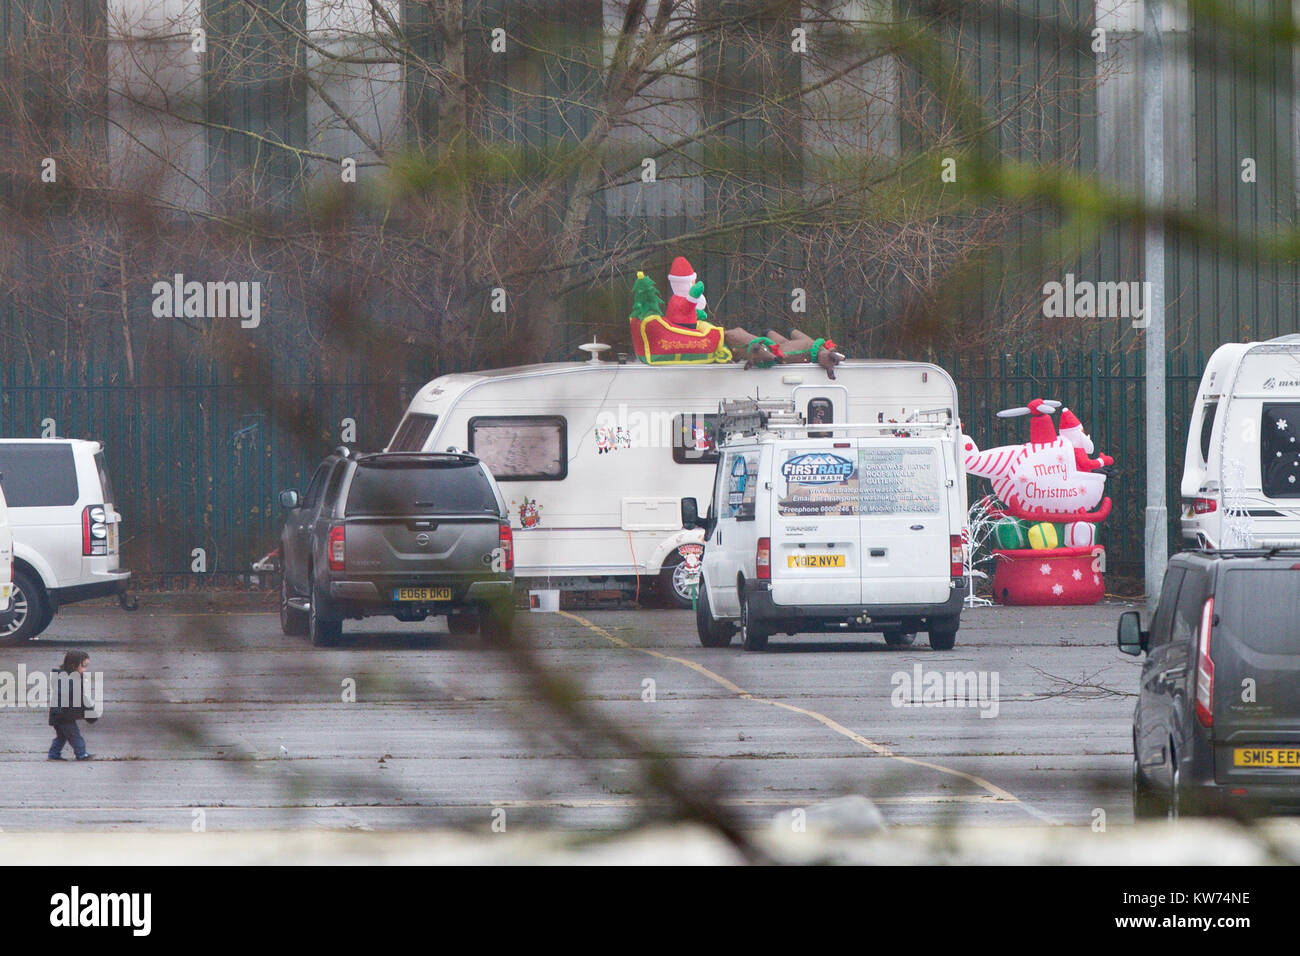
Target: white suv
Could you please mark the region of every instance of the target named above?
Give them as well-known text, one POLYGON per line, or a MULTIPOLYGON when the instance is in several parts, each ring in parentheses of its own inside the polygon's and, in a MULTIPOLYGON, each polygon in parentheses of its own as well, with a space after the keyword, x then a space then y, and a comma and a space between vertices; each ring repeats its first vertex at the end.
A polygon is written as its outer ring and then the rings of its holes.
POLYGON ((56 610, 64 604, 115 594, 124 600, 131 572, 119 568, 120 515, 116 511, 101 444, 92 440, 60 439, 0 439, 0 478, 8 505, 8 517, 13 543, 12 606, 7 624, 0 617, 0 642, 17 643, 33 638, 47 627, 56 610))
POLYGON ((966 516, 964 473, 956 451, 955 424, 948 415, 941 421, 852 425, 807 425, 790 411, 780 418, 761 409, 749 417, 758 423, 752 433, 729 437, 723 445, 707 518, 699 517, 695 499, 682 499, 683 526, 705 528, 706 542, 696 607, 698 636, 704 646, 725 646, 739 628, 746 650, 765 650, 770 634, 880 632, 890 644, 911 644, 917 631, 927 630, 932 648, 946 651, 954 646, 964 594, 962 529, 966 516))
POLYGON ((11 596, 12 586, 13 560, 12 532, 9 524, 6 500, 3 491, 2 475, 0 478, 0 628, 4 627, 11 617, 12 600, 11 596))

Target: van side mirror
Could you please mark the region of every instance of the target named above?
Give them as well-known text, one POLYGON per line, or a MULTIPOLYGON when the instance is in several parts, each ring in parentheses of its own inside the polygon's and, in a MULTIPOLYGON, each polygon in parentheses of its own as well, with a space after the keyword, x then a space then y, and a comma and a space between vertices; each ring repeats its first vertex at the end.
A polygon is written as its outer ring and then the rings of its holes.
POLYGON ((693 529, 700 526, 700 524, 697 499, 691 497, 681 498, 681 519, 683 529, 688 530, 693 529))
POLYGON ((298 508, 301 504, 301 500, 297 491, 291 490, 281 491, 279 496, 279 500, 282 507, 287 510, 293 510, 298 508))
POLYGON ((1142 631, 1140 627, 1140 614, 1136 611, 1127 611, 1122 614, 1119 620, 1117 628, 1117 646, 1121 652, 1135 656, 1148 649, 1148 632, 1142 631))

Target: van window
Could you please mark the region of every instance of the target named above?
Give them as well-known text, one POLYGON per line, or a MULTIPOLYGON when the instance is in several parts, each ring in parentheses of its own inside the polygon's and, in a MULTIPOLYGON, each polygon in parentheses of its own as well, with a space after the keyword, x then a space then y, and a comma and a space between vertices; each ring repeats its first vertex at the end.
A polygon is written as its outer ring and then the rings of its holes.
POLYGON ((681 414, 674 416, 672 426, 672 455, 675 462, 681 464, 695 463, 702 464, 716 464, 720 457, 717 447, 718 430, 721 414, 681 414))
POLYGON ((755 519, 755 506, 757 486, 758 452, 754 451, 728 453, 724 467, 726 494, 722 516, 741 521, 750 521, 755 519))
POLYGON ((1262 489, 1265 496, 1271 498, 1300 498, 1300 403, 1268 403, 1263 406, 1260 443, 1262 489))
POLYGON ((1160 600, 1150 628, 1149 647, 1153 649, 1169 641, 1178 594, 1185 574, 1185 567, 1171 567, 1166 572, 1162 585, 1160 600))
POLYGON ((526 480, 553 481, 563 480, 567 474, 567 422, 562 416, 482 416, 471 418, 468 425, 468 449, 485 463, 498 481, 522 481, 526 480))
POLYGON ((410 413, 401 422, 389 446, 389 451, 403 451, 414 452, 423 451, 426 442, 431 434, 438 419, 437 415, 410 413))
POLYGON ((1289 566, 1273 568, 1244 568, 1228 569, 1222 578, 1216 595, 1215 610, 1221 624, 1235 638, 1260 653, 1293 655, 1300 654, 1300 570, 1292 570, 1289 566))
POLYGON ((1200 448, 1202 462, 1208 462, 1211 438, 1218 408, 1218 402, 1208 403, 1203 412, 1203 418, 1200 436, 1200 448))
POLYGON ((1171 640, 1175 644, 1188 644, 1195 640, 1199 632, 1201 615, 1204 602, 1208 596, 1204 572, 1189 569, 1184 576, 1173 618, 1171 640))
POLYGON ((0 443, 0 473, 3 477, 3 488, 9 507, 42 507, 75 505, 79 495, 73 450, 70 444, 11 443, 0 443))

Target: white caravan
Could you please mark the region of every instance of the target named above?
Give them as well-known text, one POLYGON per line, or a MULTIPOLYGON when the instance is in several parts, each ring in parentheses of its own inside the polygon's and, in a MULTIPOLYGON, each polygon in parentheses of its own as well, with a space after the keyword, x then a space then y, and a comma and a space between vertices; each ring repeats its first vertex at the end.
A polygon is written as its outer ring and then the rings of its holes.
POLYGON ((1300 335, 1292 334, 1260 343, 1234 343, 1221 346, 1211 356, 1199 388, 1189 426, 1181 488, 1181 523, 1183 537, 1209 549, 1300 546, 1300 335))
POLYGON ((794 401, 799 412, 813 422, 902 421, 922 410, 956 421, 958 396, 952 378, 937 365, 897 361, 850 361, 837 366, 835 381, 815 364, 745 369, 739 364, 664 366, 594 361, 553 363, 442 376, 418 391, 388 445, 388 451, 467 449, 487 462, 511 508, 517 577, 538 588, 542 581, 567 589, 619 586, 643 576, 657 576, 664 599, 689 608, 703 544, 701 529, 683 530, 680 517, 681 498, 709 499, 716 465, 718 411, 721 400, 751 397, 794 401))
POLYGON ((699 638, 706 647, 726 646, 738 625, 745 650, 764 651, 770 634, 880 632, 890 644, 910 644, 918 630, 927 630, 932 649, 953 648, 964 596, 963 529, 967 516, 965 486, 955 421, 946 416, 919 416, 904 429, 874 422, 811 426, 788 404, 728 402, 722 454, 707 515, 702 521, 695 500, 683 502, 683 523, 703 527, 708 538, 696 611, 699 638))

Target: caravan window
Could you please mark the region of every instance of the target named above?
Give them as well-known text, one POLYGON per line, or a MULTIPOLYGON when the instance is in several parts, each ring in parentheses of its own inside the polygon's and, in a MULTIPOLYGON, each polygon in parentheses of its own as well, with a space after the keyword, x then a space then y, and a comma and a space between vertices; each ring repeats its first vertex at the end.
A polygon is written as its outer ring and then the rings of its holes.
POLYGON ((437 422, 438 415, 410 413, 400 424, 388 448, 389 451, 402 452, 417 452, 422 451, 437 422))
POLYGON ((680 414, 674 416, 672 430, 672 448, 673 460, 680 464, 692 463, 707 464, 716 464, 720 458, 717 448, 718 428, 721 416, 717 414, 680 414))
POLYGON ((1203 413, 1203 418, 1200 436, 1200 446, 1202 462, 1208 462, 1209 458, 1210 444, 1218 406, 1217 402, 1207 403, 1203 413))
POLYGON ((1300 403, 1270 403, 1263 406, 1260 441, 1262 491, 1265 496, 1271 498, 1300 498, 1300 403))
POLYGON ((562 416, 481 416, 470 419, 468 427, 468 449, 485 463, 498 481, 563 480, 567 474, 567 422, 562 416))

